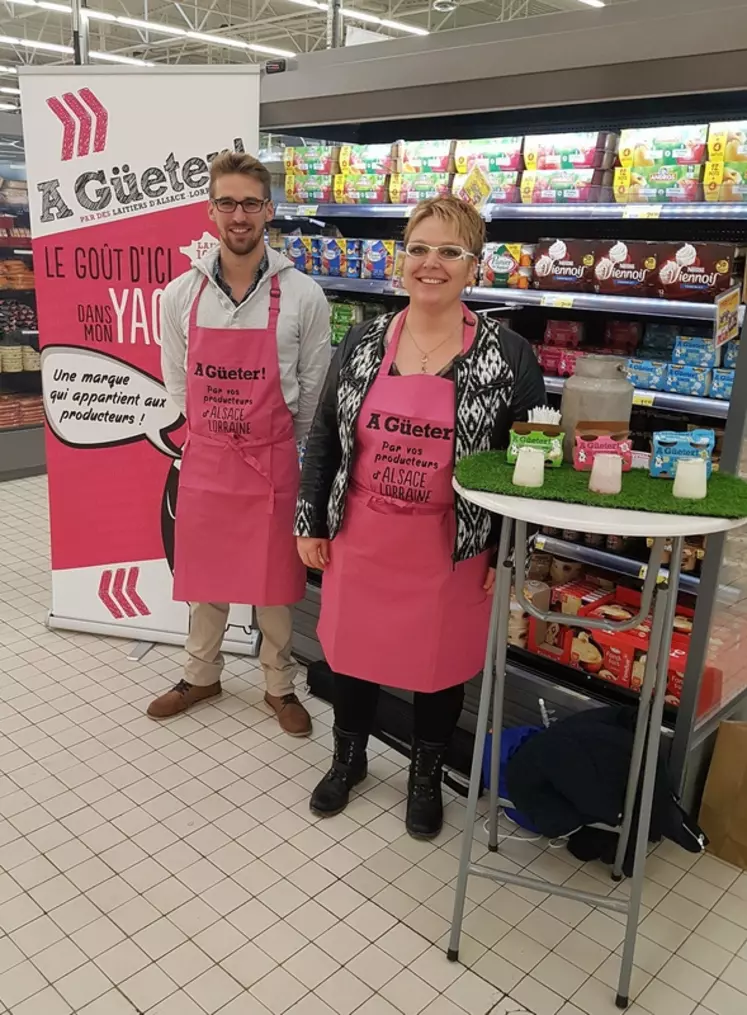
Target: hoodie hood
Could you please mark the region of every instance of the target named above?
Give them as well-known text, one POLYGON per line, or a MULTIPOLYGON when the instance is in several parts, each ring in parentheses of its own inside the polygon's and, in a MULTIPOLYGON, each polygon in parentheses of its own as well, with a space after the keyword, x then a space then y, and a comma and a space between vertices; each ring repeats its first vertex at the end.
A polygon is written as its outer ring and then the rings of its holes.
MULTIPOLYGON (((265 247, 269 264, 269 269, 266 278, 294 267, 291 261, 283 254, 266 245, 265 247)), ((191 263, 193 268, 210 279, 214 279, 215 265, 219 255, 220 249, 217 245, 213 250, 191 263)))

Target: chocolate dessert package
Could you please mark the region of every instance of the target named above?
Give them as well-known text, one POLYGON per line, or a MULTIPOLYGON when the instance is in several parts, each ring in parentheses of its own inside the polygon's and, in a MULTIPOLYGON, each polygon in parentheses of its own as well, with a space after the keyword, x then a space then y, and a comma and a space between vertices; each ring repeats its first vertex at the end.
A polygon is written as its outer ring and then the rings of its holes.
POLYGON ((606 199, 612 182, 612 171, 588 168, 558 170, 527 170, 522 174, 521 189, 521 201, 525 204, 543 204, 596 203, 606 199))
POLYGON ((645 297, 654 295, 653 288, 657 263, 656 252, 656 244, 651 242, 614 240, 598 242, 595 251, 594 278, 594 291, 603 294, 645 297))
POLYGON ((715 298, 733 284, 737 251, 732 244, 703 242, 658 243, 658 265, 655 283, 656 295, 661 298, 702 302, 714 302, 715 298))
POLYGON ((543 239, 539 241, 535 254, 534 278, 533 283, 534 288, 558 291, 591 292, 593 288, 595 251, 595 246, 598 241, 580 240, 543 239))
POLYGON ((527 136, 524 143, 524 159, 527 170, 608 169, 613 166, 618 135, 608 132, 590 131, 555 134, 527 136))
POLYGON ((699 165, 706 161, 708 125, 680 125, 626 129, 621 132, 618 155, 621 166, 631 168, 648 167, 668 165, 699 165))
POLYGON ((619 167, 615 170, 613 187, 615 202, 620 203, 687 203, 700 201, 702 191, 702 166, 664 164, 631 168, 619 167))
POLYGON ((456 140, 454 157, 456 173, 467 174, 477 165, 485 172, 517 172, 523 168, 522 150, 523 136, 501 138, 456 140))

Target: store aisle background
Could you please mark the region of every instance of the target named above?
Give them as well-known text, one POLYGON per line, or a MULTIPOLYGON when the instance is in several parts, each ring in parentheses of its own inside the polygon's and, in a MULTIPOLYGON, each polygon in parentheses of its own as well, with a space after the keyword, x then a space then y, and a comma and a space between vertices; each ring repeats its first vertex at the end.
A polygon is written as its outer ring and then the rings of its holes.
MULTIPOLYGON (((180 678, 181 650, 157 646, 140 664, 125 660, 128 642, 45 630, 49 584, 46 480, 41 478, 0 484, 0 857, 0 1011, 18 1015, 353 1015, 507 1015, 613 1015, 622 920, 575 903, 471 880, 460 965, 448 964, 443 952, 452 906, 463 804, 450 797, 444 830, 435 844, 414 842, 404 834, 405 758, 374 744, 370 776, 344 816, 321 823, 308 811, 308 794, 329 764, 331 709, 311 698, 315 729, 309 742, 284 737, 262 703, 261 674, 252 660, 232 659, 227 666, 224 696, 162 726, 144 717, 151 696, 180 678)), ((708 857, 697 859, 664 844, 650 861, 631 1015, 743 1015, 747 1009, 747 875, 708 857)), ((565 850, 511 838, 499 858, 486 859, 591 890, 613 890, 606 869, 576 864, 565 850)), ((485 834, 478 833, 473 856, 485 859, 485 834)))

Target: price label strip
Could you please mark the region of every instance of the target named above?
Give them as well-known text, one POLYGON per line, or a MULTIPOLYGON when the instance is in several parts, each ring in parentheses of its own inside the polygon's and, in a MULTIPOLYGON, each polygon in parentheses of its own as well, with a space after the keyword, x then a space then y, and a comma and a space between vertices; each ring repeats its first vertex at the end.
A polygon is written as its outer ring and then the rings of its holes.
POLYGON ((574 298, 572 295, 560 294, 543 294, 540 301, 540 306, 559 308, 572 308, 574 304, 574 298))
MULTIPOLYGON (((669 574, 667 570, 660 569, 657 576, 657 585, 659 585, 667 583, 669 579, 669 574)), ((640 567, 638 574, 638 579, 644 580, 646 577, 648 565, 644 564, 640 567)))
POLYGON ((655 404, 655 394, 652 392, 635 390, 633 396, 633 404, 638 406, 651 407, 655 404))
POLYGON ((301 205, 297 206, 296 213, 298 217, 316 217, 318 213, 318 205, 301 205))
POLYGON ((623 210, 622 219, 658 219, 661 217, 662 205, 628 205, 623 210))

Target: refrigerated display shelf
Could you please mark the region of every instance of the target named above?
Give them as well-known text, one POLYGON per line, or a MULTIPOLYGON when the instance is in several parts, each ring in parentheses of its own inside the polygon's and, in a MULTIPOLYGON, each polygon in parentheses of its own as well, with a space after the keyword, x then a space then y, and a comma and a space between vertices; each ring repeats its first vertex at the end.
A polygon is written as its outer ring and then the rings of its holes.
MULTIPOLYGON (((641 561, 554 537, 538 534, 533 541, 536 549, 545 551, 554 555, 611 571, 618 574, 637 578, 643 580, 646 574, 647 565, 641 561)), ((700 581, 698 577, 683 573, 680 577, 679 586, 680 591, 694 595, 699 595, 700 581)), ((723 585, 718 588, 717 597, 719 601, 730 605, 738 601, 741 593, 737 589, 723 585)), ((660 568, 659 577, 660 582, 668 580, 669 573, 667 568, 660 568)))
MULTIPOLYGON (((464 298, 469 301, 514 307, 537 306, 560 310, 577 310, 640 316, 657 316, 683 320, 700 320, 715 322, 716 308, 714 304, 647 298, 613 296, 590 293, 564 293, 534 290, 496 289, 469 287, 464 292, 464 298)), ((396 297, 406 297, 407 293, 402 289, 394 287, 390 280, 379 280, 330 276, 311 276, 323 288, 340 292, 365 293, 396 297)), ((740 307, 740 322, 744 315, 744 308, 740 307)))
MULTIPOLYGON (((726 401, 702 397, 682 395, 665 392, 635 389, 633 399, 634 406, 648 407, 664 411, 690 413, 720 419, 727 419, 730 403, 726 401)), ((544 376, 546 392, 556 394, 561 394, 566 379, 558 376, 544 376)))
MULTIPOLYGON (((747 204, 702 202, 686 204, 638 205, 609 203, 587 204, 488 204, 481 210, 486 221, 513 219, 618 220, 627 219, 659 219, 689 221, 711 221, 716 220, 747 221, 747 204)), ((314 205, 298 205, 276 200, 276 218, 342 218, 403 219, 409 217, 415 205, 409 204, 346 205, 330 203, 314 205)))

